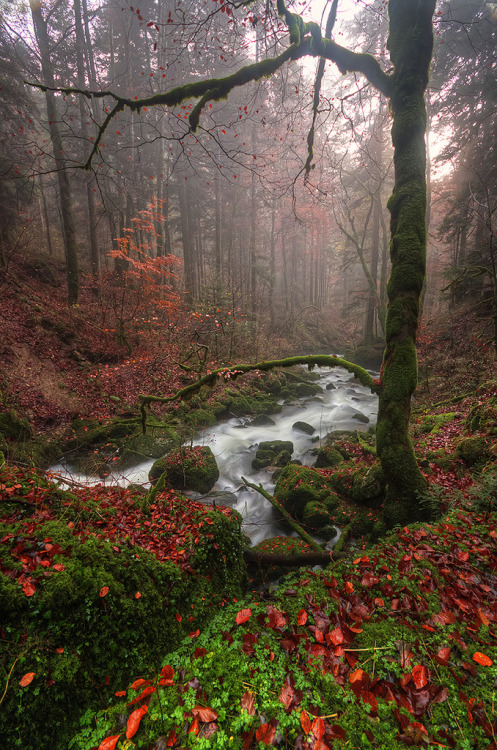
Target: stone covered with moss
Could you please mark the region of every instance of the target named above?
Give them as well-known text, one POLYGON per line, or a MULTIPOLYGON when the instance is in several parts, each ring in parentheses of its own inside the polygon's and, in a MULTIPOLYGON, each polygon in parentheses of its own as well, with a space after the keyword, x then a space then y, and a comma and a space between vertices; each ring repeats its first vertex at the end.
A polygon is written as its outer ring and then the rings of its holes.
POLYGON ((294 447, 292 441, 273 440, 268 441, 262 441, 259 445, 255 457, 252 462, 252 468, 257 471, 270 466, 282 467, 287 465, 291 460, 294 447))
POLYGON ((149 472, 149 478, 151 482, 156 482, 165 471, 166 473, 166 482, 168 486, 181 490, 190 490, 206 495, 213 487, 219 477, 219 471, 216 460, 209 446, 182 446, 180 449, 174 450, 154 463, 149 472))
POLYGON ((490 445, 488 439, 483 436, 470 436, 459 441, 454 452, 455 457, 464 461, 469 466, 474 466, 486 463, 490 457, 490 445))

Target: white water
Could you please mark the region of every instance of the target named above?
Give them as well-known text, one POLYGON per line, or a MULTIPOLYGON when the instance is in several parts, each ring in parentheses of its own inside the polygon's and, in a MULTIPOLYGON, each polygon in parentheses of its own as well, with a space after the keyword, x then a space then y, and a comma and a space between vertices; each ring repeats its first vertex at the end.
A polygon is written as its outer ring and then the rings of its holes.
MULTIPOLYGON (((341 368, 319 370, 320 380, 316 381, 323 389, 323 393, 316 397, 301 399, 293 405, 284 405, 281 414, 271 415, 275 425, 250 426, 251 418, 235 418, 201 432, 193 444, 210 446, 217 460, 220 476, 213 492, 228 492, 233 494, 215 501, 219 504, 223 502, 239 511, 244 518, 243 529, 254 545, 268 538, 278 535, 289 535, 289 530, 276 516, 274 509, 259 493, 244 486, 241 477, 245 477, 255 484, 261 484, 270 493, 274 488, 270 473, 264 470, 255 473, 250 466, 260 442, 270 440, 291 440, 294 446, 293 459, 299 459, 303 464, 311 466, 316 461, 312 451, 317 448, 328 433, 333 430, 366 430, 376 422, 377 406, 377 397, 356 381, 353 376, 341 368), (292 425, 297 421, 304 421, 316 429, 312 435, 293 430, 292 425), (365 424, 353 418, 354 414, 361 414, 370 420, 365 424), (335 390, 325 390, 328 384, 334 384, 335 390)), ((148 473, 155 459, 150 459, 121 474, 110 474, 106 479, 106 484, 126 485, 132 483, 148 486, 148 473)), ((62 465, 52 467, 53 472, 85 484, 103 483, 101 478, 71 473, 62 465)), ((197 498, 194 493, 185 493, 197 498)))

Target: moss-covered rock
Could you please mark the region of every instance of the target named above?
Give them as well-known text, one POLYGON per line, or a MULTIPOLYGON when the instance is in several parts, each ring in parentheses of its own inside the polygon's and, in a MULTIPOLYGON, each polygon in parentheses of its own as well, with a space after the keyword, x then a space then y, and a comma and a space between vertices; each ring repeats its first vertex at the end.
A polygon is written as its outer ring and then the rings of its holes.
POLYGON ((292 430, 305 433, 311 436, 315 432, 315 428, 311 425, 303 421, 296 421, 292 426, 292 430))
POLYGON ((311 530, 319 530, 332 525, 333 519, 325 506, 319 502, 311 501, 306 504, 304 509, 302 521, 305 527, 311 530))
POLYGON ((20 417, 14 409, 0 411, 0 433, 6 441, 27 441, 33 437, 33 430, 29 422, 25 419, 20 417))
POLYGON ((207 446, 198 446, 188 447, 184 446, 179 449, 172 451, 164 457, 155 462, 150 469, 149 478, 152 483, 156 482, 162 474, 166 471, 166 480, 168 485, 178 490, 190 490, 206 495, 213 487, 219 477, 219 470, 212 450, 207 446))
POLYGON ((302 519, 306 505, 311 502, 319 502, 325 504, 327 500, 331 500, 333 493, 327 478, 323 477, 314 469, 310 467, 290 464, 283 469, 278 477, 274 493, 275 497, 290 514, 302 519))
POLYGON ((474 466, 478 464, 482 464, 488 461, 490 457, 490 445, 487 439, 484 436, 464 437, 457 445, 454 452, 455 457, 462 460, 469 466, 474 466))
MULTIPOLYGON (((168 561, 160 562, 153 553, 125 539, 102 540, 95 535, 85 536, 82 509, 92 513, 87 496, 77 511, 72 505, 77 498, 46 483, 45 511, 59 509, 63 519, 5 525, 0 552, 0 594, 3 635, 0 645, 0 681, 7 686, 0 714, 0 736, 5 747, 66 749, 77 728, 82 707, 91 712, 116 703, 115 692, 148 669, 155 669, 166 653, 177 647, 186 634, 207 622, 227 599, 242 597, 246 583, 246 572, 242 554, 247 542, 241 532, 241 517, 233 511, 228 515, 181 499, 178 508, 193 525, 191 539, 181 536, 181 545, 194 550, 185 569, 168 561), (31 684, 22 688, 18 682, 27 671, 35 674, 31 684), (18 548, 32 562, 26 575, 18 548)), ((95 498, 95 512, 100 520, 111 511, 107 502, 100 506, 95 498)), ((139 505, 129 508, 134 529, 141 525, 139 505)), ((26 492, 34 485, 26 478, 26 492)))
POLYGON ((252 466, 254 470, 258 471, 269 466, 281 467, 285 466, 290 462, 294 447, 292 441, 271 440, 261 442, 258 447, 255 458, 253 459, 252 466))
POLYGON ((383 497, 385 491, 386 483, 384 475, 379 461, 370 467, 361 467, 354 472, 351 497, 357 504, 364 505, 377 504, 383 497))
POLYGON ((340 464, 344 461, 344 457, 341 452, 331 445, 319 447, 315 465, 316 468, 325 468, 338 466, 340 464))

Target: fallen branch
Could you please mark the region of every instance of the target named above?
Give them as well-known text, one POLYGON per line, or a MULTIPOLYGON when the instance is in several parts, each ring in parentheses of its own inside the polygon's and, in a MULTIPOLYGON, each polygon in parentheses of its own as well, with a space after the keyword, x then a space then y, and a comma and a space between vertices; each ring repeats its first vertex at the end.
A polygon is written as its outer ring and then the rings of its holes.
POLYGON ((257 491, 266 499, 281 513, 289 524, 299 535, 307 543, 317 552, 322 553, 322 548, 282 506, 277 500, 260 485, 256 485, 250 482, 242 476, 241 478, 245 485, 257 491))

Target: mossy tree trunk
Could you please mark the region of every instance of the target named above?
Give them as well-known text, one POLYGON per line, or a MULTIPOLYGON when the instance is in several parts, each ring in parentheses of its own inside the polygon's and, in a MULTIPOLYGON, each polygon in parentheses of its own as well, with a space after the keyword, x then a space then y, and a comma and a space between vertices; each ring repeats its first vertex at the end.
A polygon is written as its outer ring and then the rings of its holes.
POLYGON ((426 260, 426 153, 425 144, 426 112, 424 99, 433 44, 432 18, 436 0, 389 0, 390 28, 388 46, 394 69, 390 99, 393 117, 392 138, 394 149, 395 183, 388 205, 391 216, 391 232, 390 251, 392 266, 387 288, 388 302, 385 337, 386 345, 383 361, 377 430, 377 450, 387 481, 387 498, 384 519, 389 526, 415 520, 422 516, 419 497, 426 488, 426 482, 418 466, 409 434, 411 398, 417 384, 417 370, 416 339, 421 295, 425 276, 426 260))

